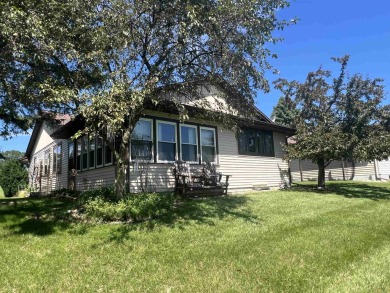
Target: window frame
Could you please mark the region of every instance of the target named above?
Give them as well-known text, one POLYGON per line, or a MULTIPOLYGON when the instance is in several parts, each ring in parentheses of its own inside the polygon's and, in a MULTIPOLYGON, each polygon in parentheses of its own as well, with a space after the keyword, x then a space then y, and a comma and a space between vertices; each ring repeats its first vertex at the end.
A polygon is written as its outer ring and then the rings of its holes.
POLYGON ((194 146, 194 144, 184 143, 182 141, 182 126, 195 129, 196 155, 196 161, 188 161, 188 163, 193 164, 199 164, 200 156, 199 148, 200 144, 200 137, 198 137, 198 131, 200 135, 200 130, 198 125, 194 125, 182 123, 179 124, 180 146, 180 152, 179 156, 181 160, 183 160, 182 155, 183 151, 182 145, 185 144, 189 145, 194 146))
MULTIPOLYGON (((178 146, 178 142, 177 144, 178 139, 177 128, 177 122, 168 121, 164 120, 156 120, 156 162, 159 163, 173 163, 177 160, 178 146), (160 141, 159 138, 159 124, 169 124, 174 126, 175 128, 174 132, 175 136, 175 143, 174 141, 175 147, 175 152, 174 157, 175 155, 175 160, 171 161, 165 160, 160 160, 159 157, 159 146, 158 146, 160 141)), ((167 143, 173 143, 171 142, 166 142, 162 141, 160 142, 167 143)))
POLYGON ((82 139, 81 137, 76 140, 75 157, 75 169, 78 171, 82 171, 82 139), (78 166, 77 157, 79 157, 79 164, 78 166))
POLYGON ((243 129, 242 133, 240 133, 237 142, 238 154, 241 155, 254 156, 271 157, 275 157, 275 147, 273 133, 272 131, 263 130, 247 128, 248 129, 243 129), (240 147, 240 137, 243 133, 245 135, 249 133, 247 132, 251 132, 255 134, 256 140, 255 144, 256 150, 255 152, 250 152, 242 151, 240 147), (263 137, 264 145, 265 148, 265 135, 269 135, 270 137, 272 152, 269 154, 265 152, 260 152, 259 139, 259 135, 260 133, 263 137))
POLYGON ((212 162, 210 163, 218 164, 218 160, 217 141, 217 136, 216 138, 217 133, 217 129, 213 127, 199 126, 199 137, 200 155, 200 162, 201 164, 204 163, 203 158, 202 142, 202 138, 201 133, 202 133, 202 129, 207 130, 212 130, 214 134, 214 147, 215 157, 214 162, 212 162))
MULTIPOLYGON (((150 122, 151 126, 151 140, 150 140, 152 144, 151 151, 151 159, 149 160, 143 160, 141 161, 152 163, 154 163, 154 156, 155 158, 154 149, 155 140, 154 129, 154 120, 150 118, 140 118, 137 122, 137 123, 140 121, 146 121, 150 122)), ((132 148, 132 140, 133 140, 130 135, 130 139, 129 152, 130 162, 134 162, 138 160, 140 159, 132 159, 131 146, 132 148)), ((158 127, 159 126, 155 127, 158 128, 158 127)))

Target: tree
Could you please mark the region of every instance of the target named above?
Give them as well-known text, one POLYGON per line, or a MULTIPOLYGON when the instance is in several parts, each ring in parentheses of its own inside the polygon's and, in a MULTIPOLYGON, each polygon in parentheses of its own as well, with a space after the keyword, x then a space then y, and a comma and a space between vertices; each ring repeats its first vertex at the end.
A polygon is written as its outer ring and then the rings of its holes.
MULTIPOLYGON (((219 94, 225 101, 219 104, 225 108, 218 114, 208 115, 208 111, 200 112, 212 120, 229 118, 225 111, 236 111, 245 117, 252 117, 256 90, 268 91, 269 87, 264 75, 265 70, 271 69, 268 59, 275 56, 264 46, 268 43, 280 41, 272 36, 274 29, 282 29, 290 23, 276 19, 276 11, 289 5, 286 0, 266 1, 245 0, 239 3, 235 1, 189 0, 156 1, 104 0, 87 1, 73 0, 62 3, 46 0, 7 4, 2 4, 7 8, 0 28, 7 54, 1 78, 4 85, 0 90, 6 103, 11 101, 8 117, 25 117, 23 111, 34 113, 47 109, 58 111, 72 111, 85 117, 85 129, 77 134, 99 133, 113 151, 116 159, 116 190, 118 195, 123 195, 125 186, 125 172, 129 165, 128 146, 133 127, 145 111, 145 105, 156 107, 168 104, 184 119, 188 118, 188 108, 183 106, 183 101, 198 101, 202 98, 201 89, 207 88, 211 92, 219 94), (17 114, 10 108, 19 110, 17 114), (118 141, 115 148, 113 140, 118 141)), ((209 108, 209 103, 197 103, 198 107, 209 108)))
POLYGON ((10 197, 16 194, 21 188, 26 188, 28 181, 28 173, 26 169, 20 164, 18 160, 13 159, 9 159, 4 161, 5 162, 0 163, 0 185, 2 188, 6 197, 10 197))
POLYGON ((0 159, 9 160, 18 160, 24 157, 24 153, 16 150, 10 150, 6 151, 0 152, 0 159))
POLYGON ((296 107, 295 101, 288 95, 285 95, 279 99, 277 104, 274 108, 272 113, 271 116, 275 123, 286 126, 291 127, 295 127, 295 120, 298 116, 299 115, 299 111, 296 107))
POLYGON ((331 72, 320 68, 314 72, 310 72, 303 84, 296 81, 291 82, 281 79, 275 85, 286 95, 292 95, 299 109, 296 126, 297 132, 293 142, 287 148, 287 158, 292 159, 309 159, 318 165, 318 188, 325 188, 325 168, 334 160, 365 161, 385 158, 390 155, 390 132, 389 121, 390 107, 381 105, 384 99, 384 87, 381 79, 364 77, 360 74, 349 76, 346 71, 349 55, 342 58, 332 58, 341 65, 340 74, 331 80, 331 72))

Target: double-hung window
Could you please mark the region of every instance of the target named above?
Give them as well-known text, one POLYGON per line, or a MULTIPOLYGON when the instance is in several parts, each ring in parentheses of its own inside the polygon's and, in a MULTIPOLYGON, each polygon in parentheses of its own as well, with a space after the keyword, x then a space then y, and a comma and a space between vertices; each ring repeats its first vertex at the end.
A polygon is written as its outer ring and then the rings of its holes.
POLYGON ((89 137, 89 167, 90 169, 95 167, 95 150, 96 142, 95 137, 96 136, 92 135, 90 136, 89 137))
POLYGON ((96 136, 96 167, 100 167, 103 166, 103 140, 100 136, 96 136))
POLYGON ((82 170, 87 170, 88 168, 88 136, 85 136, 81 138, 82 143, 81 147, 82 159, 82 170))
POLYGON ((198 142, 197 135, 197 128, 196 126, 180 124, 181 149, 181 157, 180 155, 181 160, 189 162, 196 163, 198 162, 198 147, 197 140, 198 142))
POLYGON ((174 162, 176 158, 176 123, 163 121, 157 121, 157 162, 174 162))
POLYGON ((201 154, 201 161, 204 162, 216 162, 216 139, 215 130, 214 128, 200 127, 200 132, 201 154))
POLYGON ((44 154, 44 175, 49 175, 50 171, 50 150, 46 150, 44 154))
POLYGON ((76 157, 76 162, 77 170, 80 171, 81 169, 81 160, 82 144, 82 140, 80 137, 78 140, 77 138, 76 145, 77 150, 76 157))
MULTIPOLYGON (((108 166, 113 164, 113 153, 108 144, 106 143, 105 142, 104 149, 104 162, 105 166, 108 166)), ((112 143, 114 143, 113 140, 112 143)))
POLYGON ((153 142, 152 135, 153 137, 153 120, 149 119, 140 119, 137 123, 132 133, 131 138, 131 160, 144 160, 151 161, 153 156, 152 148, 153 142))
POLYGON ((74 142, 72 141, 71 140, 68 144, 68 170, 70 170, 75 169, 74 160, 74 155, 75 157, 74 150, 74 142))
POLYGON ((56 173, 61 173, 62 157, 62 144, 57 144, 59 145, 54 146, 53 153, 53 172, 56 173))

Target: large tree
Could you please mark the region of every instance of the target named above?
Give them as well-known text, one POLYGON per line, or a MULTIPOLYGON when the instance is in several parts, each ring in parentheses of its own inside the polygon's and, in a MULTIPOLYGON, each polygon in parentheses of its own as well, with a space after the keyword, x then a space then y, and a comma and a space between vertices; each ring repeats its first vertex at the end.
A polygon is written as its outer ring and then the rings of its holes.
MULTIPOLYGON (((0 32, 6 54, 0 67, 2 110, 9 121, 5 125, 12 125, 25 129, 24 118, 26 114, 37 113, 45 109, 75 112, 85 117, 85 129, 77 135, 98 132, 112 149, 116 159, 116 186, 118 194, 123 194, 125 183, 125 171, 129 166, 128 147, 131 133, 138 119, 143 115, 146 105, 157 107, 167 100, 183 120, 188 117, 187 108, 183 106, 183 102, 199 101, 205 89, 218 94, 226 101, 220 103, 224 112, 238 113, 251 118, 256 90, 268 91, 269 87, 264 75, 265 70, 271 69, 268 58, 274 55, 264 46, 270 42, 279 41, 271 35, 275 29, 281 29, 289 23, 277 19, 276 12, 289 4, 286 0, 266 1, 245 0, 241 1, 183 0, 158 1, 154 0, 137 1, 125 0, 97 0, 91 1, 73 0, 64 2, 47 0, 43 1, 13 1, 1 4, 6 8, 1 21, 0 32), (112 144, 113 139, 117 140, 117 147, 112 144)), ((209 104, 197 102, 197 107, 209 108, 209 104)), ((226 118, 228 115, 212 115, 211 118, 226 118)), ((4 128, 3 133, 10 133, 9 128, 4 128)))
POLYGON ((292 99, 290 95, 285 95, 279 98, 277 105, 273 108, 273 113, 272 111, 271 117, 275 123, 286 126, 291 127, 295 127, 295 121, 299 114, 299 110, 297 108, 295 101, 292 99))
POLYGON ((287 150, 289 159, 309 159, 318 165, 318 188, 325 188, 325 168, 334 160, 365 161, 390 157, 390 134, 389 119, 390 107, 383 105, 385 96, 383 83, 381 79, 364 77, 360 74, 349 75, 346 70, 349 56, 341 58, 332 58, 341 65, 340 74, 332 79, 332 72, 320 68, 314 72, 310 72, 304 82, 280 80, 275 85, 285 94, 293 97, 299 110, 299 114, 296 120, 297 131, 293 143, 289 144, 287 150))

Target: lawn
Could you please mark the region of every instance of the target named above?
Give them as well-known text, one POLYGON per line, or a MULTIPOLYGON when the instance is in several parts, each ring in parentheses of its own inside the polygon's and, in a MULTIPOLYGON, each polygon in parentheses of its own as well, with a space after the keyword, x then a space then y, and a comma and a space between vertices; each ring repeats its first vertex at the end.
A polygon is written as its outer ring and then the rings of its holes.
POLYGON ((137 224, 89 224, 73 223, 65 220, 70 203, 53 200, 32 200, 20 199, 13 201, 0 200, 0 236, 1 240, 0 259, 0 291, 5 292, 235 292, 390 292, 390 183, 336 182, 330 185, 327 191, 313 191, 310 185, 299 185, 288 191, 273 191, 216 198, 188 200, 179 204, 171 216, 137 224))

